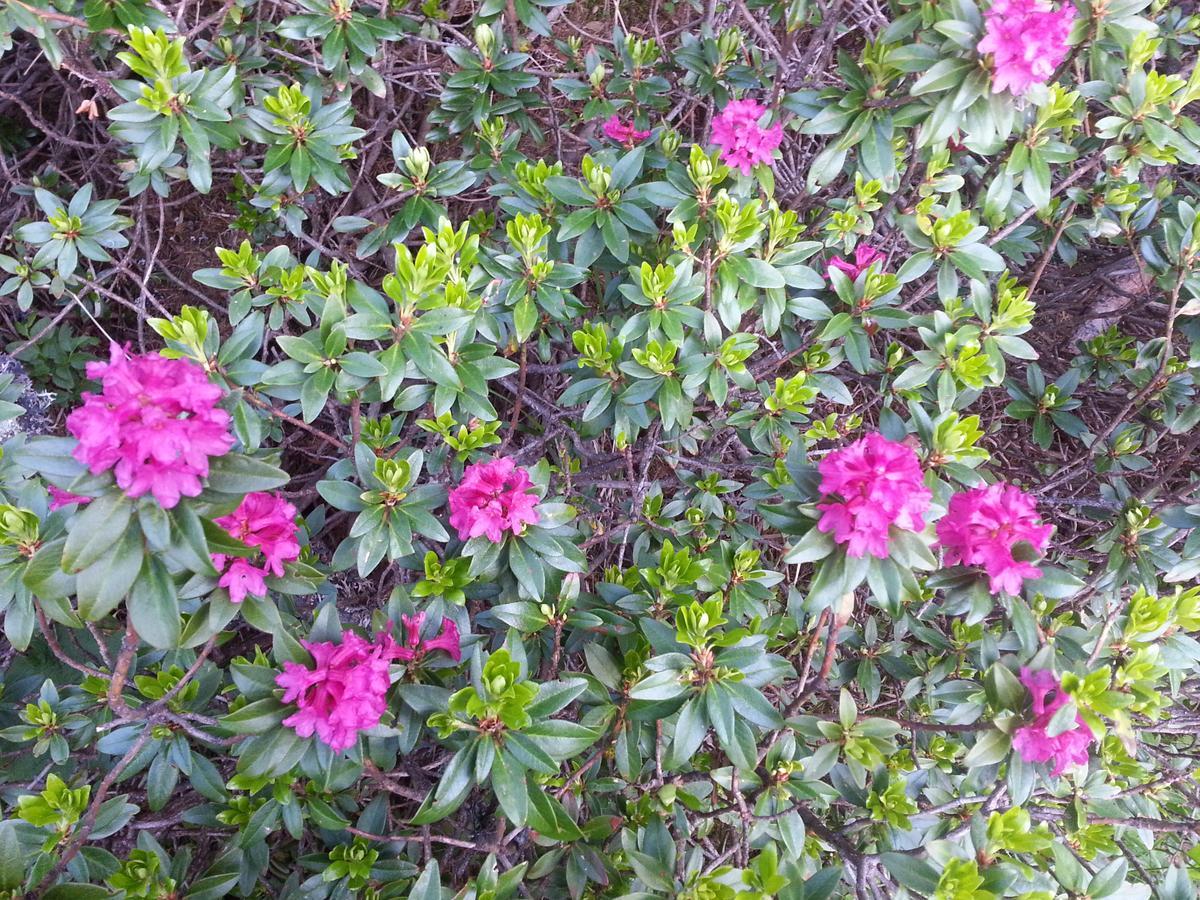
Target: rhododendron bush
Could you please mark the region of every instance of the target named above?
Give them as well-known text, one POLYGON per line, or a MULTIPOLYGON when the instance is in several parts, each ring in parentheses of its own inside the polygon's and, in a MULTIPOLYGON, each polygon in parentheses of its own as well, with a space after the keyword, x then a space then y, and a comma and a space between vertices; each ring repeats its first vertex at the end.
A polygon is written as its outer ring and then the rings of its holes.
POLYGON ((825 900, 1196 900, 1200 863, 1200 20, 1192 4, 1150 0, 778 0, 607 3, 564 0, 0 0, 0 897, 825 900))

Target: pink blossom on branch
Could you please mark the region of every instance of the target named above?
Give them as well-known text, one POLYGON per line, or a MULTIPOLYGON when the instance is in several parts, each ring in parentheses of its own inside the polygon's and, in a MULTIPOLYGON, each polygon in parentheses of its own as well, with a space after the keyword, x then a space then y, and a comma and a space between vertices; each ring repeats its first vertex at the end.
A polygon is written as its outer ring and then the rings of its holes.
POLYGON ((72 504, 85 505, 92 502, 92 498, 72 493, 61 489, 53 485, 47 485, 47 489, 51 499, 49 506, 49 511, 53 511, 72 504))
POLYGON ((619 115, 613 114, 602 125, 603 134, 611 140, 617 143, 629 146, 639 143, 650 136, 651 130, 638 130, 633 123, 623 121, 619 115))
POLYGON ((502 542, 505 530, 519 536, 528 524, 535 524, 540 520, 537 511, 538 498, 531 492, 532 482, 527 471, 515 465, 511 459, 504 457, 487 462, 467 466, 460 484, 449 493, 450 525, 457 529, 459 539, 465 541, 484 534, 493 543, 502 542))
POLYGON ((283 724, 291 728, 301 737, 307 738, 315 735, 335 751, 343 751, 354 745, 360 731, 377 727, 386 709, 386 693, 390 684, 389 665, 397 647, 388 635, 372 643, 353 632, 343 634, 341 643, 300 641, 313 657, 313 667, 289 661, 283 664, 283 671, 275 677, 276 684, 284 689, 282 702, 297 705, 297 712, 283 720, 283 724))
POLYGON ((1062 689, 1060 679, 1048 670, 1032 671, 1023 667, 1019 679, 1031 693, 1034 721, 1016 731, 1012 746, 1026 762, 1038 763, 1054 760, 1053 776, 1058 776, 1069 767, 1088 763, 1088 747, 1094 742, 1095 738, 1083 717, 1077 713, 1074 724, 1064 732, 1052 736, 1048 733, 1050 722, 1056 712, 1071 701, 1071 697, 1062 689), (1053 697, 1047 702, 1048 695, 1053 697))
POLYGON ((781 122, 767 127, 760 126, 759 121, 767 111, 765 107, 751 100, 731 100, 713 119, 710 137, 710 142, 722 149, 722 162, 741 171, 742 175, 749 175, 754 165, 760 163, 771 165, 774 152, 782 141, 783 130, 781 122))
MULTIPOLYGON (((267 595, 266 570, 242 558, 233 558, 228 568, 220 578, 219 586, 227 588, 231 603, 241 603, 249 595, 261 598, 267 595)), ((215 555, 214 562, 220 572, 224 567, 224 562, 217 564, 215 555)))
POLYGON ((405 633, 404 644, 398 645, 394 652, 395 657, 405 662, 413 661, 437 650, 444 650, 456 663, 462 659, 460 635, 456 623, 448 618, 443 618, 439 632, 435 638, 421 639, 421 632, 426 613, 419 612, 412 616, 401 615, 402 623, 405 633))
POLYGON ((1013 549, 1020 542, 1028 543, 1039 553, 1044 552, 1053 528, 1040 522, 1033 498, 1016 486, 999 483, 955 494, 950 501, 947 513, 937 524, 938 543, 944 550, 946 563, 981 566, 989 576, 989 588, 992 593, 1020 594, 1024 579, 1040 577, 1041 570, 1027 561, 1015 559, 1013 549))
POLYGON ((845 273, 851 281, 855 280, 874 263, 882 263, 886 256, 882 251, 865 244, 859 244, 855 249, 853 261, 835 256, 830 259, 827 268, 827 277, 831 277, 830 270, 837 269, 845 273))
POLYGON ((129 357, 124 348, 113 342, 108 363, 88 363, 87 377, 101 382, 101 394, 83 393, 84 402, 67 418, 67 429, 79 442, 72 454, 95 475, 113 469, 117 485, 131 498, 151 493, 163 508, 173 508, 183 496, 197 496, 201 490, 201 479, 208 476, 210 457, 224 455, 234 443, 228 427, 231 416, 217 405, 223 393, 198 365, 182 359, 168 359, 157 354, 129 357))
POLYGON ((992 84, 993 92, 999 93, 1007 89, 1017 96, 1023 95, 1033 85, 1047 82, 1069 51, 1067 43, 1076 12, 1069 1, 1056 10, 1047 0, 995 0, 985 13, 986 32, 978 47, 979 53, 992 54, 994 74, 992 84))
POLYGON ((235 512, 213 520, 233 537, 245 544, 260 551, 262 561, 260 566, 245 558, 229 558, 220 554, 213 555, 213 562, 219 571, 224 570, 227 561, 231 564, 218 583, 229 590, 231 602, 241 603, 248 594, 260 597, 266 596, 265 577, 269 574, 284 575, 284 564, 299 557, 300 547, 295 519, 298 510, 278 493, 254 492, 245 496, 235 512))
POLYGON ((845 447, 828 454, 820 463, 822 502, 816 507, 823 512, 817 526, 822 532, 833 533, 836 542, 847 545, 846 554, 852 557, 861 557, 868 553, 880 559, 888 556, 889 527, 893 526, 917 532, 925 527, 923 517, 929 506, 932 494, 925 486, 918 457, 910 447, 889 440, 878 433, 872 433, 845 447))

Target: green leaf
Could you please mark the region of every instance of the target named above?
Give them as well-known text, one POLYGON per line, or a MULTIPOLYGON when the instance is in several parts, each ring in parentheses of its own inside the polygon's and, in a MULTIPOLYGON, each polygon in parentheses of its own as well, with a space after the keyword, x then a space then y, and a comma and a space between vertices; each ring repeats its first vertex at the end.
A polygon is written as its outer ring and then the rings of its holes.
POLYGON ((260 491, 268 491, 286 485, 291 478, 287 472, 265 461, 243 454, 232 453, 211 460, 208 486, 211 490, 223 493, 240 495, 260 491))
POLYGON ((408 895, 408 900, 441 900, 442 892, 439 867, 436 859, 431 859, 412 888, 408 895))
POLYGON ((509 566, 514 576, 523 588, 533 600, 541 600, 544 592, 545 578, 541 560, 530 550, 525 548, 519 540, 513 540, 509 545, 509 566))
POLYGON ((81 572, 76 580, 77 606, 80 615, 87 621, 99 621, 112 612, 130 590, 143 566, 144 548, 137 528, 128 528, 116 546, 105 556, 81 572))
POLYGON ((293 709, 281 703, 275 697, 269 697, 248 704, 220 719, 221 726, 234 733, 243 734, 261 734, 273 731, 293 709))
POLYGON ((558 841, 570 842, 582 839, 583 835, 578 826, 558 801, 545 791, 538 789, 532 789, 529 796, 530 802, 527 821, 531 828, 541 834, 558 841))
POLYGON ((46 543, 40 548, 26 566, 23 578, 24 585, 40 600, 64 599, 75 593, 77 578, 62 571, 61 558, 64 543, 62 539, 46 543))
POLYGON ((330 804, 318 797, 309 797, 306 801, 308 812, 313 822, 319 827, 334 830, 343 830, 351 824, 343 815, 333 808, 330 804))
POLYGON ((527 819, 529 791, 524 767, 503 752, 497 752, 493 761, 491 771, 491 785, 505 815, 514 826, 523 826, 527 819))
POLYGON ((638 700, 661 700, 672 699, 690 691, 690 687, 680 681, 680 671, 669 669, 651 675, 636 684, 630 691, 630 698, 638 700))
POLYGON ((1007 668, 998 662, 992 664, 987 671, 984 678, 984 686, 990 703, 997 708, 1017 711, 1021 709, 1024 703, 1027 692, 1017 677, 1007 668))
POLYGON ((976 64, 973 60, 954 57, 938 61, 920 78, 909 88, 909 95, 914 97, 929 93, 944 91, 960 86, 969 70, 973 68, 976 64))
POLYGON ((156 557, 147 557, 129 595, 127 609, 134 628, 138 635, 153 647, 160 649, 171 649, 177 646, 181 631, 180 614, 176 588, 164 564, 156 557))
POLYGON ((565 681, 546 682, 540 685, 538 694, 525 710, 534 720, 555 714, 568 705, 586 689, 588 683, 582 679, 572 679, 565 681))
POLYGON ((728 261, 740 279, 753 287, 766 289, 781 288, 785 286, 784 276, 769 263, 761 259, 750 257, 730 257, 728 261))
POLYGON ((112 896, 110 891, 102 887, 80 883, 73 882, 56 885, 41 895, 44 900, 103 900, 112 896))
POLYGON ((76 513, 63 550, 62 566, 65 571, 77 572, 93 564, 111 547, 120 540, 132 516, 134 504, 123 494, 114 492, 99 497, 76 513))
POLYGON ((829 534, 821 531, 814 525, 799 541, 788 550, 783 559, 784 563, 795 565, 818 561, 832 554, 836 547, 833 537, 829 534))
POLYGON ((964 764, 969 768, 982 767, 998 763, 1007 757, 1011 748, 1011 737, 998 730, 989 730, 980 735, 964 760, 964 764))
POLYGON ((518 341, 523 343, 532 335, 538 323, 538 310, 530 296, 525 294, 515 305, 513 309, 514 324, 518 341))
POLYGON ((24 866, 25 854, 17 837, 15 821, 11 820, 0 820, 0 889, 14 890, 22 886, 25 870, 24 866))
POLYGON ((676 721, 672 748, 666 764, 671 769, 680 767, 691 760, 703 741, 709 730, 708 722, 704 712, 704 706, 699 697, 694 697, 686 702, 681 708, 676 721))
POLYGON ((539 747, 556 760, 564 760, 591 747, 599 737, 599 733, 595 730, 575 722, 559 719, 536 722, 523 730, 523 734, 534 741, 539 747))
POLYGON ((886 852, 879 855, 880 861, 884 867, 901 885, 926 895, 932 895, 937 888, 940 877, 939 873, 930 863, 909 854, 886 852))

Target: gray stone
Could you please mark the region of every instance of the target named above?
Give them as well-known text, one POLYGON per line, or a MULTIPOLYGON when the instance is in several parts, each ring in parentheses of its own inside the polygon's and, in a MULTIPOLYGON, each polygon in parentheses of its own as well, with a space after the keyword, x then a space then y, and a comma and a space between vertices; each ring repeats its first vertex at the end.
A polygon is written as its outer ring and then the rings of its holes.
POLYGON ((0 444, 19 434, 35 435, 51 432, 55 426, 48 413, 55 398, 54 393, 35 390, 22 365, 17 359, 6 354, 0 354, 0 444))

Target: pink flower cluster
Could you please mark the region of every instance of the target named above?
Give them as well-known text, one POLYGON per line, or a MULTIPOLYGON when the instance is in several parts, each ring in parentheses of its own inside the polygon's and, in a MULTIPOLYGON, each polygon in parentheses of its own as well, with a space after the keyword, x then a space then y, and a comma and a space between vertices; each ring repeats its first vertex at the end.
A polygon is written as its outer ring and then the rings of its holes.
POLYGON ((880 559, 888 556, 889 527, 918 531, 925 527, 923 517, 930 504, 931 492, 925 487, 918 457, 910 447, 889 440, 877 433, 872 433, 841 449, 832 452, 822 459, 818 467, 822 477, 820 489, 824 497, 818 508, 823 512, 817 527, 823 532, 832 532, 836 541, 847 545, 846 554, 852 557, 862 557, 866 552, 880 559))
POLYGON ((85 505, 92 502, 92 498, 72 493, 61 489, 53 485, 47 485, 47 489, 51 499, 49 506, 51 512, 72 504, 85 505))
POLYGON ((602 129, 604 134, 611 140, 622 145, 631 146, 644 140, 650 136, 651 130, 638 130, 632 122, 627 123, 615 114, 603 122, 602 129))
POLYGON ((282 721, 301 737, 311 737, 314 733, 334 751, 346 750, 356 742, 358 733, 377 726, 386 708, 386 693, 390 685, 389 663, 394 653, 395 642, 387 635, 372 643, 353 632, 343 634, 341 643, 300 641, 313 657, 313 668, 289 661, 284 663, 283 670, 276 678, 276 684, 284 689, 282 702, 296 704, 299 710, 282 721))
POLYGON ((1007 89, 1017 96, 1023 95, 1032 85, 1046 82, 1069 52, 1067 43, 1076 12, 1071 3, 1066 1, 1058 11, 1046 0, 995 0, 985 14, 986 32, 978 47, 979 52, 993 54, 994 63, 993 92, 999 93, 1007 89))
POLYGON ((1068 767, 1087 763, 1089 747, 1096 739, 1083 717, 1077 713, 1074 725, 1069 729, 1055 736, 1048 735, 1048 727, 1055 713, 1070 701, 1069 695, 1062 689, 1060 680, 1049 670, 1032 671, 1023 667, 1019 678, 1032 695, 1033 722, 1017 730, 1013 740, 1013 747, 1025 761, 1036 763, 1055 761, 1053 776, 1058 776, 1068 767), (1053 698, 1047 703, 1049 694, 1053 698))
POLYGON ((261 564, 245 558, 213 554, 213 563, 220 572, 229 564, 219 582, 220 586, 228 588, 231 602, 241 603, 248 594, 263 598, 267 592, 265 580, 267 575, 283 576, 285 563, 299 557, 300 549, 295 521, 297 509, 280 495, 263 492, 254 492, 246 495, 236 510, 229 515, 213 520, 234 538, 260 551, 261 564))
POLYGON ((335 751, 346 750, 355 743, 359 732, 378 726, 386 707, 386 693, 390 685, 389 665, 393 659, 410 662, 436 650, 445 650, 456 662, 461 660, 460 635, 453 620, 444 619, 438 637, 422 640, 420 633, 425 613, 402 617, 405 634, 405 645, 397 644, 389 632, 381 632, 373 642, 351 632, 343 634, 342 643, 300 641, 313 657, 313 668, 288 660, 274 681, 284 690, 282 702, 297 704, 298 710, 282 722, 303 738, 315 734, 335 751))
POLYGON ((183 496, 197 496, 201 490, 201 479, 208 475, 210 457, 224 455, 234 443, 228 428, 230 415, 216 405, 223 394, 199 366, 182 359, 168 359, 157 354, 129 357, 122 347, 113 342, 108 363, 88 363, 87 376, 102 383, 101 394, 83 393, 84 403, 67 417, 67 430, 79 441, 73 455, 95 475, 113 469, 118 486, 131 498, 151 492, 163 508, 173 508, 183 496))
POLYGON ((760 163, 771 165, 774 151, 782 141, 783 129, 780 123, 764 128, 758 122, 768 110, 763 106, 749 99, 730 101, 713 120, 710 141, 722 149, 722 161, 729 166, 739 169, 743 175, 749 175, 754 165, 760 163))
POLYGON ((874 263, 882 263, 886 256, 882 251, 865 244, 860 244, 855 249, 853 261, 835 256, 829 262, 827 268, 827 278, 831 269, 836 269, 844 272, 851 281, 855 280, 874 263))
POLYGON ((487 462, 467 466, 460 484, 449 493, 450 525, 457 529, 459 538, 464 541, 485 534, 492 543, 502 542, 506 530, 520 536, 527 524, 535 524, 540 520, 537 511, 538 498, 530 492, 532 483, 527 471, 515 465, 511 459, 504 457, 487 462))
POLYGON ((456 662, 461 660, 461 643, 459 631, 454 621, 448 618, 443 618, 440 630, 436 637, 422 640, 421 633, 426 613, 419 612, 412 616, 401 615, 402 625, 405 632, 404 643, 396 646, 394 656, 404 662, 418 660, 426 654, 438 650, 443 650, 456 662))
POLYGON ((1034 499, 1016 486, 998 483, 956 494, 951 498, 946 515, 937 524, 937 535, 947 563, 982 566, 988 575, 991 593, 1019 594, 1025 579, 1040 577, 1041 570, 1027 561, 1014 559, 1013 548, 1019 542, 1026 542, 1040 553, 1045 550, 1053 527, 1040 522, 1034 499))

